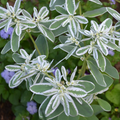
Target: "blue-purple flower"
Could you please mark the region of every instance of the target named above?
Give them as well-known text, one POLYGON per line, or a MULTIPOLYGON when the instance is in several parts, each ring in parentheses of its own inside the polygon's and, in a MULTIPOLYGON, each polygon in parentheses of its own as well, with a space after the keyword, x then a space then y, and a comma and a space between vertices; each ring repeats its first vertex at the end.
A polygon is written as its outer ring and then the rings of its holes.
POLYGON ((10 80, 15 73, 16 72, 10 71, 9 71, 5 69, 1 74, 1 76, 5 79, 6 83, 9 83, 10 80))
POLYGON ((115 52, 114 54, 114 51, 109 49, 108 52, 109 55, 114 56, 115 52))
POLYGON ((37 112, 37 104, 33 101, 29 101, 31 102, 27 102, 27 111, 31 114, 33 115, 34 114, 37 112))
POLYGON ((13 28, 11 26, 6 33, 4 29, 3 28, 0 32, 0 36, 4 39, 5 39, 9 38, 9 35, 11 39, 12 31, 13 33, 13 28))
POLYGON ((110 0, 110 4, 112 5, 117 3, 116 2, 115 0, 110 0))

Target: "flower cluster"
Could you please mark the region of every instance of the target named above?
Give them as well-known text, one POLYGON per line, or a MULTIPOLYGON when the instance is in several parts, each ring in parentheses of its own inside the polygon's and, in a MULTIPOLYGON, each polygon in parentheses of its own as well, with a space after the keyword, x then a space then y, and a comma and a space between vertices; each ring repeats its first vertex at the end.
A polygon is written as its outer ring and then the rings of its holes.
POLYGON ((27 102, 27 111, 32 115, 36 113, 37 113, 37 104, 33 101, 29 101, 31 102, 27 102))
POLYGON ((13 30, 13 27, 10 27, 6 33, 4 29, 3 28, 0 32, 0 34, 1 38, 5 39, 9 38, 10 35, 10 39, 11 38, 13 30))
POLYGON ((5 79, 6 83, 10 84, 9 83, 9 82, 12 77, 15 73, 16 72, 10 71, 9 71, 5 69, 1 74, 1 76, 5 79))

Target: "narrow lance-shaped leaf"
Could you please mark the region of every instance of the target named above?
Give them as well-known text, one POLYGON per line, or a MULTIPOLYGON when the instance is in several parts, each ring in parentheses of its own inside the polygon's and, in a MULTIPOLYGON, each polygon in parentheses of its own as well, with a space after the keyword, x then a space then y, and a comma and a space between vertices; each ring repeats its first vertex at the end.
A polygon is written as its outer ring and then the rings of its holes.
POLYGON ((97 4, 103 5, 102 4, 99 0, 98 0, 88 0, 97 4))
POLYGON ((21 67, 17 65, 7 65, 5 68, 9 71, 16 71, 20 70, 21 67))
POLYGON ((11 48, 10 41, 8 41, 4 47, 1 52, 1 54, 4 54, 8 52, 11 48))
POLYGON ((11 41, 11 48, 13 52, 15 52, 19 49, 20 43, 20 36, 17 35, 15 31, 15 29, 14 29, 12 34, 11 41))
POLYGON ((14 7, 14 12, 16 13, 20 6, 21 2, 21 0, 16 0, 14 7))

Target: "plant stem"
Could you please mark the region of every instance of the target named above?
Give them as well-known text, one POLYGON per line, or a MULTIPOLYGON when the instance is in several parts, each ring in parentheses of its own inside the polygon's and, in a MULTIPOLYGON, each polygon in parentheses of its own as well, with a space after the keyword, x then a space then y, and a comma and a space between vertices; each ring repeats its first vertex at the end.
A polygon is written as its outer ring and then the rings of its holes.
POLYGON ((32 41, 39 55, 41 55, 41 54, 33 38, 31 34, 30 33, 29 31, 28 34, 32 41))

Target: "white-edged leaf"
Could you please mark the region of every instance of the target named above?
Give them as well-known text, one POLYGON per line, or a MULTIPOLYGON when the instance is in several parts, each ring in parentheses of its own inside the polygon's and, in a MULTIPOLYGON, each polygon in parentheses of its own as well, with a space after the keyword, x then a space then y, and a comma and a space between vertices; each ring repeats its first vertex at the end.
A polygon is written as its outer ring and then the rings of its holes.
POLYGON ((21 67, 17 65, 8 65, 4 67, 9 71, 19 71, 21 67))
POLYGON ((20 53, 22 56, 22 57, 26 59, 29 55, 28 54, 24 49, 20 49, 20 53))
POLYGON ((74 79, 77 69, 77 67, 76 67, 71 75, 70 80, 71 83, 74 79))
POLYGON ((98 66, 102 72, 104 72, 106 68, 106 60, 103 54, 99 51, 98 52, 98 60, 95 59, 98 65, 98 66))
POLYGON ((21 28, 21 24, 16 24, 15 31, 18 37, 19 36, 20 36, 22 31, 21 28))
POLYGON ((67 11, 70 15, 74 15, 75 11, 75 6, 76 8, 75 4, 75 0, 66 0, 65 2, 65 6, 67 10, 67 11))
POLYGON ((16 13, 20 6, 21 2, 21 0, 16 0, 14 6, 14 12, 16 13))
POLYGON ((44 92, 51 89, 53 86, 49 83, 37 83, 39 84, 35 84, 30 87, 30 89, 33 93, 38 94, 43 94, 43 92, 44 92))
POLYGON ((63 77, 64 80, 67 81, 67 72, 64 66, 63 67, 62 65, 61 70, 63 77))
POLYGON ((84 90, 80 88, 75 87, 71 86, 73 87, 69 87, 68 86, 67 91, 71 96, 76 97, 78 98, 79 96, 79 98, 84 97, 87 95, 87 92, 84 90))
POLYGON ((5 31, 6 32, 7 32, 9 28, 12 21, 12 18, 9 18, 7 24, 6 24, 4 29, 5 31))
POLYGON ((102 4, 99 0, 98 0, 88 0, 97 4, 103 5, 102 4))
POLYGON ((49 102, 46 108, 45 112, 46 116, 48 116, 54 112, 56 110, 59 104, 57 104, 57 106, 53 107, 52 108, 53 102, 54 102, 56 97, 58 96, 56 95, 52 96, 52 97, 49 102))
POLYGON ((108 51, 107 47, 104 43, 99 40, 97 40, 97 43, 100 48, 100 49, 104 55, 108 55, 108 51))
POLYGON ((89 45, 87 45, 87 46, 79 48, 76 52, 76 55, 80 56, 85 54, 85 52, 86 54, 89 49, 89 45))
POLYGON ((75 16, 76 20, 80 23, 83 24, 87 24, 88 22, 88 21, 85 17, 81 16, 77 16, 79 15, 75 16))
POLYGON ((57 5, 58 6, 55 6, 57 12, 59 12, 61 14, 68 14, 66 10, 61 6, 57 5))
POLYGON ((1 52, 1 54, 4 54, 8 52, 11 48, 10 41, 8 41, 4 47, 1 52))
POLYGON ((38 15, 39 16, 42 18, 46 17, 48 15, 49 11, 47 8, 48 7, 42 7, 39 12, 38 15))
POLYGON ((11 48, 13 52, 15 52, 19 49, 20 43, 20 36, 17 35, 15 31, 15 30, 14 28, 12 35, 10 43, 11 41, 11 48))
POLYGON ((2 7, 0 7, 0 14, 5 14, 6 13, 6 9, 2 7))
POLYGON ((30 19, 32 19, 31 15, 25 10, 23 8, 22 12, 24 16, 30 19))
POLYGON ((96 21, 93 21, 92 19, 91 24, 96 32, 98 31, 99 26, 96 21))
POLYGON ((58 68, 55 72, 55 75, 56 81, 61 82, 61 77, 62 77, 59 69, 58 68))
POLYGON ((71 57, 76 50, 77 48, 77 46, 75 47, 69 52, 65 58, 66 60, 71 57))
POLYGON ((9 21, 9 19, 7 19, 2 22, 0 22, 0 29, 4 27, 5 25, 6 27, 6 25, 9 21))
POLYGON ((87 61, 87 63, 91 73, 98 84, 105 87, 106 85, 104 78, 102 74, 98 69, 91 61, 87 61))

